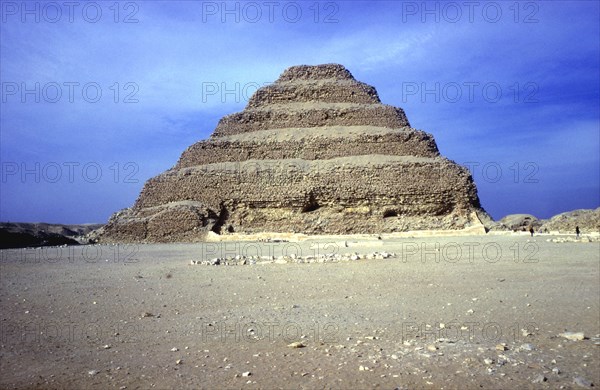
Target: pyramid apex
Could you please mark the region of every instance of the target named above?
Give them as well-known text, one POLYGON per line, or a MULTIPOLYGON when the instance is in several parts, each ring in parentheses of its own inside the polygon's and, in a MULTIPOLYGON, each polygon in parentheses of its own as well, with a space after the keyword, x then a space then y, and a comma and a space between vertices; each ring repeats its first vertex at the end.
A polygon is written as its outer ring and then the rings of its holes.
POLYGON ((282 73, 277 81, 280 82, 302 80, 336 79, 339 80, 354 80, 354 78, 347 68, 340 64, 330 63, 331 64, 309 65, 300 65, 289 67, 282 73))

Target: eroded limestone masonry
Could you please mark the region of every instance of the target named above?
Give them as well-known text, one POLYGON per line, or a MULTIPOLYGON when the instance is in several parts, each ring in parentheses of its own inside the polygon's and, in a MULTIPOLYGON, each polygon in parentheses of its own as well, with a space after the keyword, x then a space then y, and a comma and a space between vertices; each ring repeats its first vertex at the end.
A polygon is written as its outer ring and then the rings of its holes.
POLYGON ((357 81, 345 67, 335 64, 313 66, 295 66, 285 70, 276 82, 255 92, 244 111, 223 117, 211 137, 188 147, 173 168, 147 181, 134 206, 114 214, 104 229, 100 241, 147 242, 200 241, 211 231, 220 234, 252 234, 265 232, 323 234, 385 233, 413 230, 459 229, 480 224, 477 214, 486 215, 480 205, 475 185, 468 170, 441 156, 431 134, 411 128, 403 109, 382 104, 374 87, 357 81))

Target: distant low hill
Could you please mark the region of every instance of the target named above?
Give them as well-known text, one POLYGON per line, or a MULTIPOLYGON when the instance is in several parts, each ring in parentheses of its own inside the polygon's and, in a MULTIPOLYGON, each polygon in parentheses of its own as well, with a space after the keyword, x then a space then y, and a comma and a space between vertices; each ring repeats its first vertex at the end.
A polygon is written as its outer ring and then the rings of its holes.
POLYGON ((0 222, 0 249, 63 245, 78 245, 87 241, 84 236, 94 230, 100 228, 102 224, 65 225, 61 224, 35 223, 22 223, 0 222))
POLYGON ((595 209, 580 209, 559 214, 549 219, 543 221, 543 227, 549 231, 556 231, 573 233, 578 225, 582 233, 600 232, 600 207, 595 209))
POLYGON ((528 214, 514 214, 508 215, 493 223, 492 230, 503 230, 524 231, 528 230, 531 225, 537 233, 539 229, 550 232, 570 233, 574 233, 576 226, 579 226, 581 233, 587 233, 600 232, 600 207, 596 209, 579 209, 559 214, 548 219, 539 219, 532 215, 528 214))
POLYGON ((540 220, 534 216, 529 214, 512 214, 504 217, 497 222, 498 226, 498 230, 509 230, 518 231, 529 230, 530 227, 532 227, 537 231, 542 224, 542 220, 540 220))

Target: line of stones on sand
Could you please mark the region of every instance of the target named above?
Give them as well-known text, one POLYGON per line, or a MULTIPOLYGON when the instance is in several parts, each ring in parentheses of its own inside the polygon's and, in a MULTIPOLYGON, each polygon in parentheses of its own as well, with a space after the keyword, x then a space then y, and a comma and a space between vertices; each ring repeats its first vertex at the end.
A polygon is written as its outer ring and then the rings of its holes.
POLYGON ((367 260, 397 258, 396 253, 390 252, 375 252, 364 255, 356 253, 336 254, 338 253, 326 254, 321 254, 314 256, 300 256, 293 254, 286 256, 249 256, 237 255, 233 257, 214 258, 207 260, 191 260, 189 265, 253 265, 276 264, 299 263, 331 263, 363 260, 367 260))
POLYGON ((579 238, 571 237, 559 237, 545 240, 548 242, 560 243, 571 242, 578 242, 585 243, 596 242, 600 241, 600 237, 596 237, 584 236, 579 238))

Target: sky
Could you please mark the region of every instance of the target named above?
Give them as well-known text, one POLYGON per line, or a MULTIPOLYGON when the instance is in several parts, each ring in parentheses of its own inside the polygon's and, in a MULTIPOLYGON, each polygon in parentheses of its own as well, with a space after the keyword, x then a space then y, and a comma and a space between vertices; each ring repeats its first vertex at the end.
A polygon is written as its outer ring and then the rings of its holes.
POLYGON ((0 161, 0 222, 103 223, 116 211, 133 205, 145 181, 172 167, 187 147, 210 136, 222 116, 241 111, 256 88, 276 80, 286 67, 303 64, 341 63, 358 79, 376 88, 383 103, 404 108, 412 127, 432 133, 443 156, 470 168, 483 206, 496 220, 508 214, 527 213, 543 219, 569 210, 600 207, 600 6, 598 1, 253 1, 120 1, 29 2, 1 0, 0 37, 0 161))

